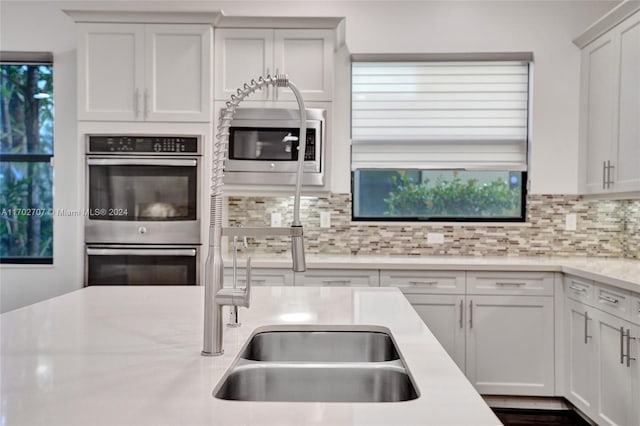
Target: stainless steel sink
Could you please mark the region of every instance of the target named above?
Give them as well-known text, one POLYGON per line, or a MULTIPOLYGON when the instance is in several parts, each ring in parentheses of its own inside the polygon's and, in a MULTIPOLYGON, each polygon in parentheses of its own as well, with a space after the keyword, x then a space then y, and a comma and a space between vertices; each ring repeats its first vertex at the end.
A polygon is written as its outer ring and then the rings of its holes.
POLYGON ((395 360, 400 358, 391 337, 387 333, 370 331, 270 331, 256 334, 242 353, 241 358, 257 361, 325 362, 379 362, 395 360))
POLYGON ((411 400, 417 398, 417 393, 409 377, 401 365, 372 365, 368 363, 358 363, 350 364, 338 363, 334 365, 310 363, 306 364, 274 364, 258 362, 235 367, 215 394, 216 398, 228 400, 253 401, 327 402, 394 402, 411 400))
POLYGON ((408 370, 390 334, 375 326, 373 330, 322 330, 297 328, 293 330, 273 330, 259 332, 252 337, 213 393, 216 398, 228 400, 247 401, 336 402, 395 402, 416 399, 419 395, 408 370))

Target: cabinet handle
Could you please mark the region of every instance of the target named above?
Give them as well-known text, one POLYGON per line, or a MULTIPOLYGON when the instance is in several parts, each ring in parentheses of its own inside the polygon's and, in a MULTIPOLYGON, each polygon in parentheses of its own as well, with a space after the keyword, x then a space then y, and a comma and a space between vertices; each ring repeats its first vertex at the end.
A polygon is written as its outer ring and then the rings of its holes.
POLYGON ((636 338, 635 337, 631 337, 630 333, 630 329, 627 329, 627 356, 626 354, 627 360, 627 367, 631 367, 630 362, 634 361, 638 359, 635 357, 631 357, 631 340, 636 340, 636 338))
POLYGON ((523 286, 527 284, 523 282, 522 282, 496 282, 496 285, 499 286, 523 286))
POLYGON ((134 92, 134 108, 135 118, 139 118, 138 117, 140 114, 140 91, 137 87, 134 92))
POLYGON ((351 283, 351 280, 322 280, 322 284, 326 285, 335 284, 346 285, 351 283))
POLYGON ((624 331, 624 327, 621 326, 620 329, 620 363, 623 364, 624 364, 625 355, 624 352, 624 343, 625 337, 626 335, 624 331))
POLYGON ((602 180, 602 189, 606 189, 607 180, 606 176, 606 172, 607 168, 606 161, 603 161, 602 180))
POLYGON ((610 160, 607 160, 607 189, 610 189, 612 184, 614 183, 611 179, 611 169, 613 169, 616 167, 612 165, 611 164, 610 160))
POLYGON ((438 284, 438 281, 409 281, 409 285, 410 284, 414 286, 429 286, 438 284))
POLYGON ((580 293, 586 293, 587 290, 584 288, 572 285, 571 284, 570 289, 580 293))
POLYGON ((610 303, 615 304, 619 303, 619 300, 608 296, 603 295, 599 295, 599 299, 606 302, 610 303))
POLYGON ((469 304, 470 314, 470 319, 469 323, 470 325, 470 329, 474 328, 473 327, 473 301, 471 300, 469 304))
POLYGON ((588 334, 588 321, 592 319, 588 317, 588 313, 586 310, 584 316, 585 316, 584 331, 584 344, 588 344, 588 339, 591 338, 593 337, 589 335, 588 334))
POLYGON ((463 304, 463 300, 460 300, 460 304, 459 309, 460 309, 459 318, 459 326, 461 330, 464 326, 463 319, 463 311, 464 307, 463 304))
POLYGON ((144 92, 144 118, 145 120, 148 118, 149 112, 149 93, 148 89, 145 89, 144 92))

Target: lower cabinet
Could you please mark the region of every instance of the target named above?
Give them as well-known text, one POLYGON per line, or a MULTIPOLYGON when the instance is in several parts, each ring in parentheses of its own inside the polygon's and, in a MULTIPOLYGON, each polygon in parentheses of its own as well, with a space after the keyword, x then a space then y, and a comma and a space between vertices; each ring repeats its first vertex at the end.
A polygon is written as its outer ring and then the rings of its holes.
POLYGON ((638 364, 640 357, 640 326, 633 317, 627 318, 630 313, 624 302, 632 296, 598 283, 588 282, 584 284, 593 287, 593 297, 584 297, 585 292, 571 292, 577 288, 570 277, 565 277, 565 334, 567 342, 565 350, 565 397, 599 425, 621 426, 632 425, 640 425, 640 368, 638 364), (620 302, 611 303, 614 299, 620 302))
POLYGON ((483 394, 506 395, 555 396, 553 274, 506 273, 499 274, 493 286, 485 273, 463 272, 449 272, 450 276, 443 276, 443 272, 429 271, 413 271, 402 274, 380 271, 380 286, 398 286, 430 330, 479 392, 483 394), (471 294, 468 285, 481 279, 483 283, 482 294, 471 294), (402 280, 409 280, 413 283, 430 283, 422 286, 409 285, 402 280), (467 286, 454 286, 455 282, 465 282, 465 273, 467 286), (450 294, 454 288, 461 294, 450 294))
POLYGON ((468 317, 466 364, 466 375, 479 393, 500 395, 551 396, 555 394, 553 297, 536 296, 471 296, 467 295, 468 317))
POLYGON ((319 269, 309 269, 304 272, 296 272, 294 280, 296 286, 326 286, 337 287, 379 286, 379 277, 378 270, 369 270, 349 269, 341 270, 319 269))
MULTIPOLYGON (((251 284, 255 286, 291 286, 294 282, 294 275, 292 271, 288 269, 264 268, 252 268, 251 275, 251 284)), ((236 282, 238 287, 245 287, 246 283, 246 271, 244 266, 244 262, 239 262, 240 264, 237 270, 236 282)), ((233 268, 229 267, 224 267, 224 286, 229 287, 233 285, 233 268)))

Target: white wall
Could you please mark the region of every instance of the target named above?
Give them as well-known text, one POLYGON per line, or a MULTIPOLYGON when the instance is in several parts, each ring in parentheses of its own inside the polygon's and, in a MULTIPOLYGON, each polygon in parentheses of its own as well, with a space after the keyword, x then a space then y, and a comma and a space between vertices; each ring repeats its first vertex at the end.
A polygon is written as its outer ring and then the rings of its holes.
MULTIPOLYGON (((346 45, 351 53, 409 53, 530 51, 534 52, 535 70, 533 85, 533 121, 531 149, 531 165, 532 193, 575 194, 577 190, 579 51, 571 42, 573 38, 619 2, 593 1, 369 1, 249 1, 203 2, 77 1, 61 2, 0 1, 0 50, 49 51, 54 53, 55 138, 54 208, 81 209, 81 189, 77 184, 82 178, 82 150, 78 143, 75 118, 75 29, 72 20, 61 9, 184 10, 224 10, 226 15, 263 16, 334 16, 346 18, 346 45)), ((0 271, 0 308, 2 312, 80 288, 82 280, 82 220, 77 218, 54 218, 54 265, 33 267, 3 265, 0 271)), ((332 175, 331 188, 333 192, 349 193, 349 62, 342 50, 338 70, 334 108, 336 132, 331 160, 332 175)))

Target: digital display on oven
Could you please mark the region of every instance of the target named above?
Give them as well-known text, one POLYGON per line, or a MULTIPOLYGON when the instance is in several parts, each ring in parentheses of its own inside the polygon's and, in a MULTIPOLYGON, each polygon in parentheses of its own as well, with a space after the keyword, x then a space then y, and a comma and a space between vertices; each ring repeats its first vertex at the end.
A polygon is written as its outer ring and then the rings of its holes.
POLYGON ((105 135, 95 136, 91 135, 89 139, 88 153, 101 153, 126 154, 133 153, 170 154, 191 154, 198 153, 198 137, 170 136, 137 136, 105 135))

